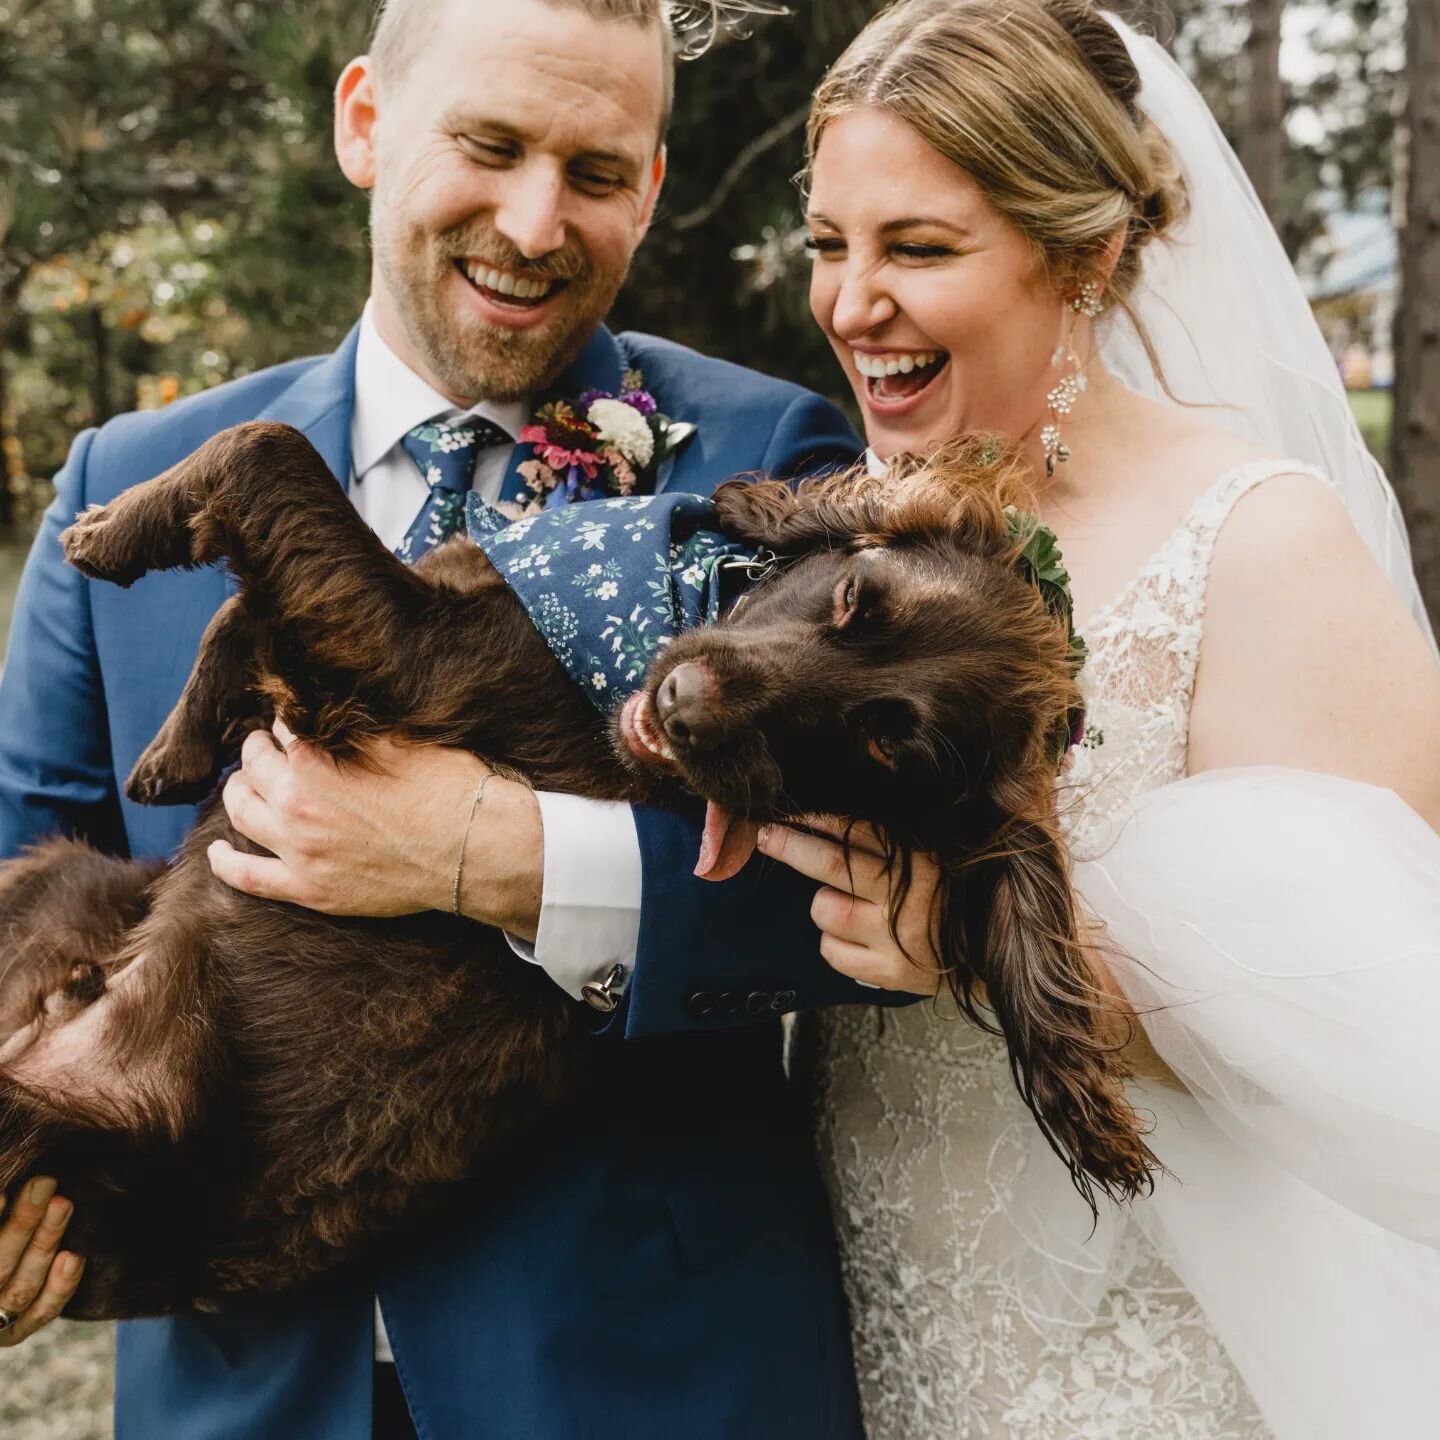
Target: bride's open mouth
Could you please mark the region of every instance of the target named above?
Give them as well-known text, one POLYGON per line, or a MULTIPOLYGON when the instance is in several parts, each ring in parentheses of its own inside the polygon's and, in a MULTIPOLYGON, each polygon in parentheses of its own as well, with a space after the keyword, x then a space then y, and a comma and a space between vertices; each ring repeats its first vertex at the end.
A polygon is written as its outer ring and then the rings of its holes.
POLYGON ((633 756, 643 763, 673 774, 678 770, 675 754, 658 722, 648 694, 642 691, 630 696, 620 713, 619 726, 620 735, 633 756))
POLYGON ((893 414, 907 411, 920 403, 946 369, 950 358, 947 352, 936 350, 909 352, 864 352, 852 351, 856 369, 864 380, 867 402, 878 412, 893 414))

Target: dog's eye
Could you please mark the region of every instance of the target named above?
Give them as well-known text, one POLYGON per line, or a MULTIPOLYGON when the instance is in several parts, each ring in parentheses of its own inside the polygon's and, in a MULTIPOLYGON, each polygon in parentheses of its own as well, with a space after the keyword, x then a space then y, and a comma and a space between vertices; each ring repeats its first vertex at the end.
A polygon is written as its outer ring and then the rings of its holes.
POLYGON ((898 769, 900 746, 888 736, 871 733, 867 738, 867 749, 872 759, 892 770, 898 769))
POLYGON ((843 629, 853 621, 859 609, 861 593, 859 578, 852 575, 841 580, 836 586, 833 597, 833 622, 837 628, 843 629))

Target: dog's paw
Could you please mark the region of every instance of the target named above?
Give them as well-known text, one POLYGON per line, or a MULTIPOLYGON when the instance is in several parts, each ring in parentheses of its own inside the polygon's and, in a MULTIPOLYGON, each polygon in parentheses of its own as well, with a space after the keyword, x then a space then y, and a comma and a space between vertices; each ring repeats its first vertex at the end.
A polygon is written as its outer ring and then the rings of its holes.
POLYGON ((128 587, 143 575, 148 567, 140 555, 129 526, 117 522, 116 504, 102 506, 90 506, 60 537, 66 560, 87 577, 128 587))
POLYGON ((125 791, 128 798, 139 804, 158 806, 198 803, 211 792, 219 766, 217 756, 209 746, 198 740, 179 740, 162 731, 140 757, 126 782, 125 791))

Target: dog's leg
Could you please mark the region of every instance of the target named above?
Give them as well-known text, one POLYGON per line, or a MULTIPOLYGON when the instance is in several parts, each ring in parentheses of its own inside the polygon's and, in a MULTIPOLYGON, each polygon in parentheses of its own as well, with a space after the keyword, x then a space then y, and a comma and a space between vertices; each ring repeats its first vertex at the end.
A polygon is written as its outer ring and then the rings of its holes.
POLYGON ((139 758, 126 783, 126 794, 135 802, 152 805, 194 803, 204 798, 225 761, 227 749, 233 749, 236 732, 246 729, 245 720, 261 721, 261 708, 251 690, 256 650, 255 628, 242 599, 236 595, 217 612, 206 631, 194 667, 182 695, 158 735, 139 758))
POLYGON ((253 597, 283 609, 296 583, 312 590, 316 575, 362 562, 384 589, 423 589, 423 582, 405 582, 410 572, 375 539, 304 434, 289 426, 268 422, 253 422, 226 430, 162 475, 128 490, 107 505, 88 510, 61 536, 67 560, 88 576, 127 586, 152 569, 192 568, 225 558, 253 597))

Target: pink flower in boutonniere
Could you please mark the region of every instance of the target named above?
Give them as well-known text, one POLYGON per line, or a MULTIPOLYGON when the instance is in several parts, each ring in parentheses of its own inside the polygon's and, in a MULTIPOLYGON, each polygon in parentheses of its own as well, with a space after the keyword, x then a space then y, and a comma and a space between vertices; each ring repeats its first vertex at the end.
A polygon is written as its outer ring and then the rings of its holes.
POLYGON ((517 468, 529 492, 519 496, 518 513, 535 513, 551 504, 652 492, 662 463, 694 433, 694 425, 676 422, 659 412, 658 402, 646 389, 639 370, 626 371, 619 395, 596 390, 586 391, 574 401, 553 401, 542 406, 534 420, 520 431, 519 443, 533 447, 535 457, 517 468))

